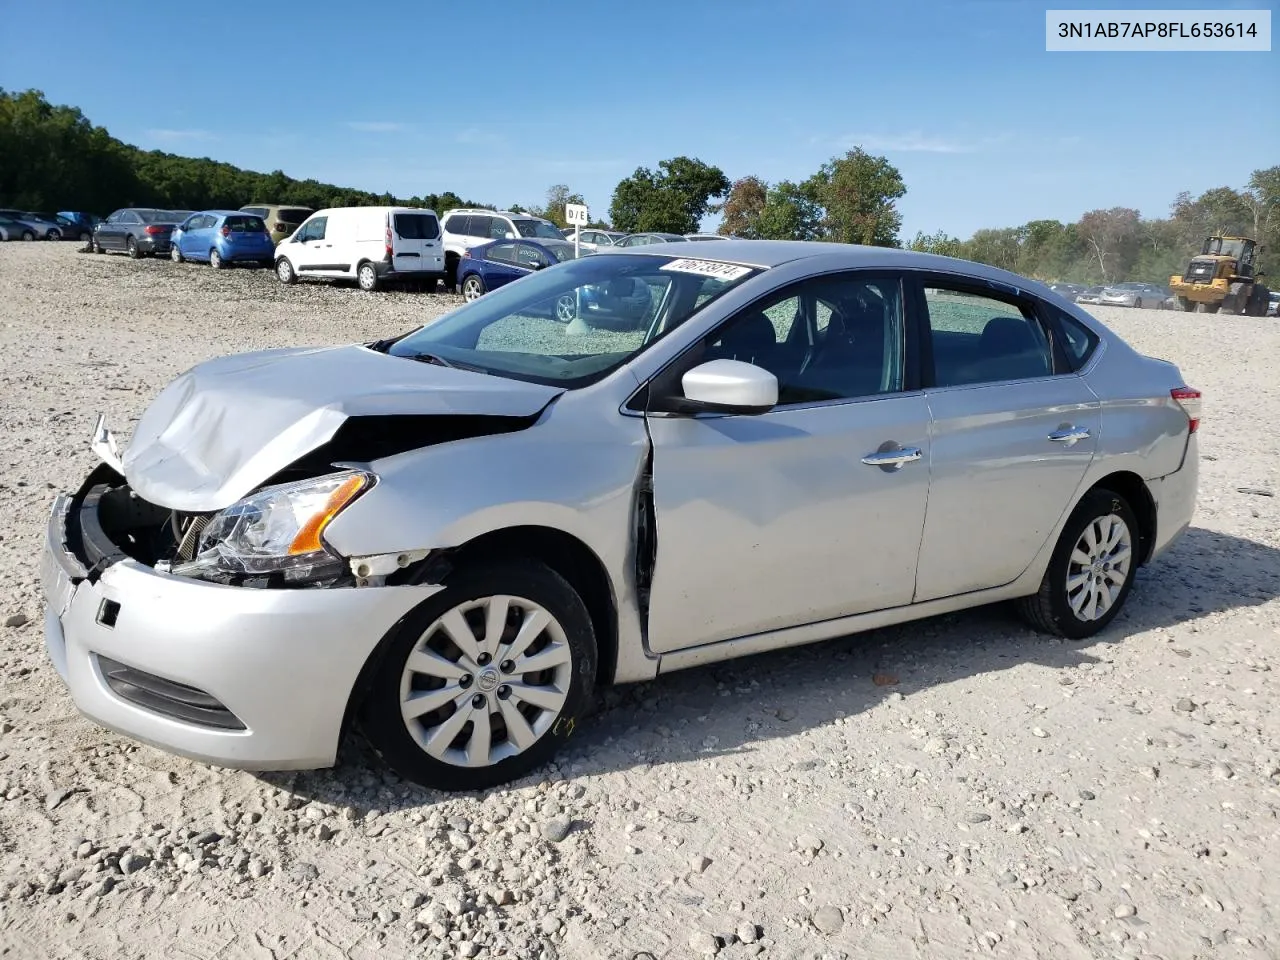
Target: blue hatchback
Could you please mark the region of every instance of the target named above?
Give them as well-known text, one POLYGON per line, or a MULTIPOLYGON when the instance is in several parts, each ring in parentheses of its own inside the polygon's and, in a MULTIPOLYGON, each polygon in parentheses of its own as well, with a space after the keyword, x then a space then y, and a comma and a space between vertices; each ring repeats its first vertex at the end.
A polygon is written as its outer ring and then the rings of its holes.
POLYGON ((239 211, 210 210, 192 214, 173 232, 171 242, 171 259, 179 263, 185 260, 207 261, 216 269, 235 262, 251 261, 266 266, 273 266, 275 246, 264 222, 260 217, 239 211))

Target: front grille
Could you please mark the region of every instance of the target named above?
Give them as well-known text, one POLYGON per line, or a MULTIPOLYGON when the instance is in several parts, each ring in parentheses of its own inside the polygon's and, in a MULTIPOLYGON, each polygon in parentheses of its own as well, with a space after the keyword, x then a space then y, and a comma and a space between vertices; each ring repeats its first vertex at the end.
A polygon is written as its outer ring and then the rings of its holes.
POLYGON ((1193 260, 1189 264, 1184 278, 1184 282, 1197 283, 1209 283, 1214 279, 1216 272, 1216 261, 1210 260, 1193 260))
POLYGON ((245 725, 229 710, 214 697, 196 688, 171 681, 125 665, 99 654, 97 659, 101 673, 112 692, 127 702, 159 714, 194 725, 229 730, 246 730, 245 725))

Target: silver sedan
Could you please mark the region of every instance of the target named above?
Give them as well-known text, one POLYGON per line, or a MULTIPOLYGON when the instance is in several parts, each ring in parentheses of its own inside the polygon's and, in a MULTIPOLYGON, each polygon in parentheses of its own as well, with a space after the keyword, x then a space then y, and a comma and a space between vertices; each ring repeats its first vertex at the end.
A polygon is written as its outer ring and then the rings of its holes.
POLYGON ((1200 398, 1172 364, 1140 355, 1086 312, 1036 283, 990 267, 896 250, 810 243, 723 240, 718 243, 666 243, 563 262, 507 285, 407 335, 335 348, 274 350, 208 361, 176 379, 143 414, 124 453, 101 419, 91 440, 102 464, 52 507, 42 567, 48 653, 82 713, 113 730, 210 763, 251 769, 331 766, 348 718, 356 718, 380 755, 405 777, 438 789, 478 789, 522 776, 546 761, 580 724, 598 684, 647 681, 662 673, 1006 600, 1041 632, 1082 639, 1106 628, 1124 605, 1139 567, 1156 559, 1189 525, 1196 500, 1200 398), (645 311, 619 314, 600 291, 621 285, 649 287, 645 311))

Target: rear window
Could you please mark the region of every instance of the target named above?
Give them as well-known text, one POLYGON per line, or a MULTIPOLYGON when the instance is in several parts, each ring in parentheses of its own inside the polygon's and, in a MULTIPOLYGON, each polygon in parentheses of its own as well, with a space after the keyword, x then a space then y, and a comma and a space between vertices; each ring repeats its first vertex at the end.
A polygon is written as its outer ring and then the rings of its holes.
POLYGON ((150 210, 137 210, 132 212, 137 216, 141 218, 142 222, 150 224, 163 223, 175 223, 186 218, 178 216, 174 211, 150 210))
POLYGON ((438 220, 429 214, 418 214, 398 213, 393 216, 396 234, 403 239, 414 240, 433 240, 438 238, 440 234, 438 220))
POLYGON ((225 221, 225 225, 233 232, 266 232, 266 228, 262 218, 255 216, 228 216, 225 221))
POLYGON ((305 221, 312 211, 302 208, 281 208, 278 212, 277 219, 285 223, 293 225, 298 225, 305 221))

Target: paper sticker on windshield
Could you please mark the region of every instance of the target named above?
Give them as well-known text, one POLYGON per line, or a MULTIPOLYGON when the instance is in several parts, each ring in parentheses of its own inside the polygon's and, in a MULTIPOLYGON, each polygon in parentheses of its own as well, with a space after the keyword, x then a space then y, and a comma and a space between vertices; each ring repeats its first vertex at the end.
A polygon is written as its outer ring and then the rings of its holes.
POLYGON ((727 263, 696 259, 677 259, 665 265, 659 269, 696 274, 726 281, 736 280, 751 272, 751 268, 727 263))

